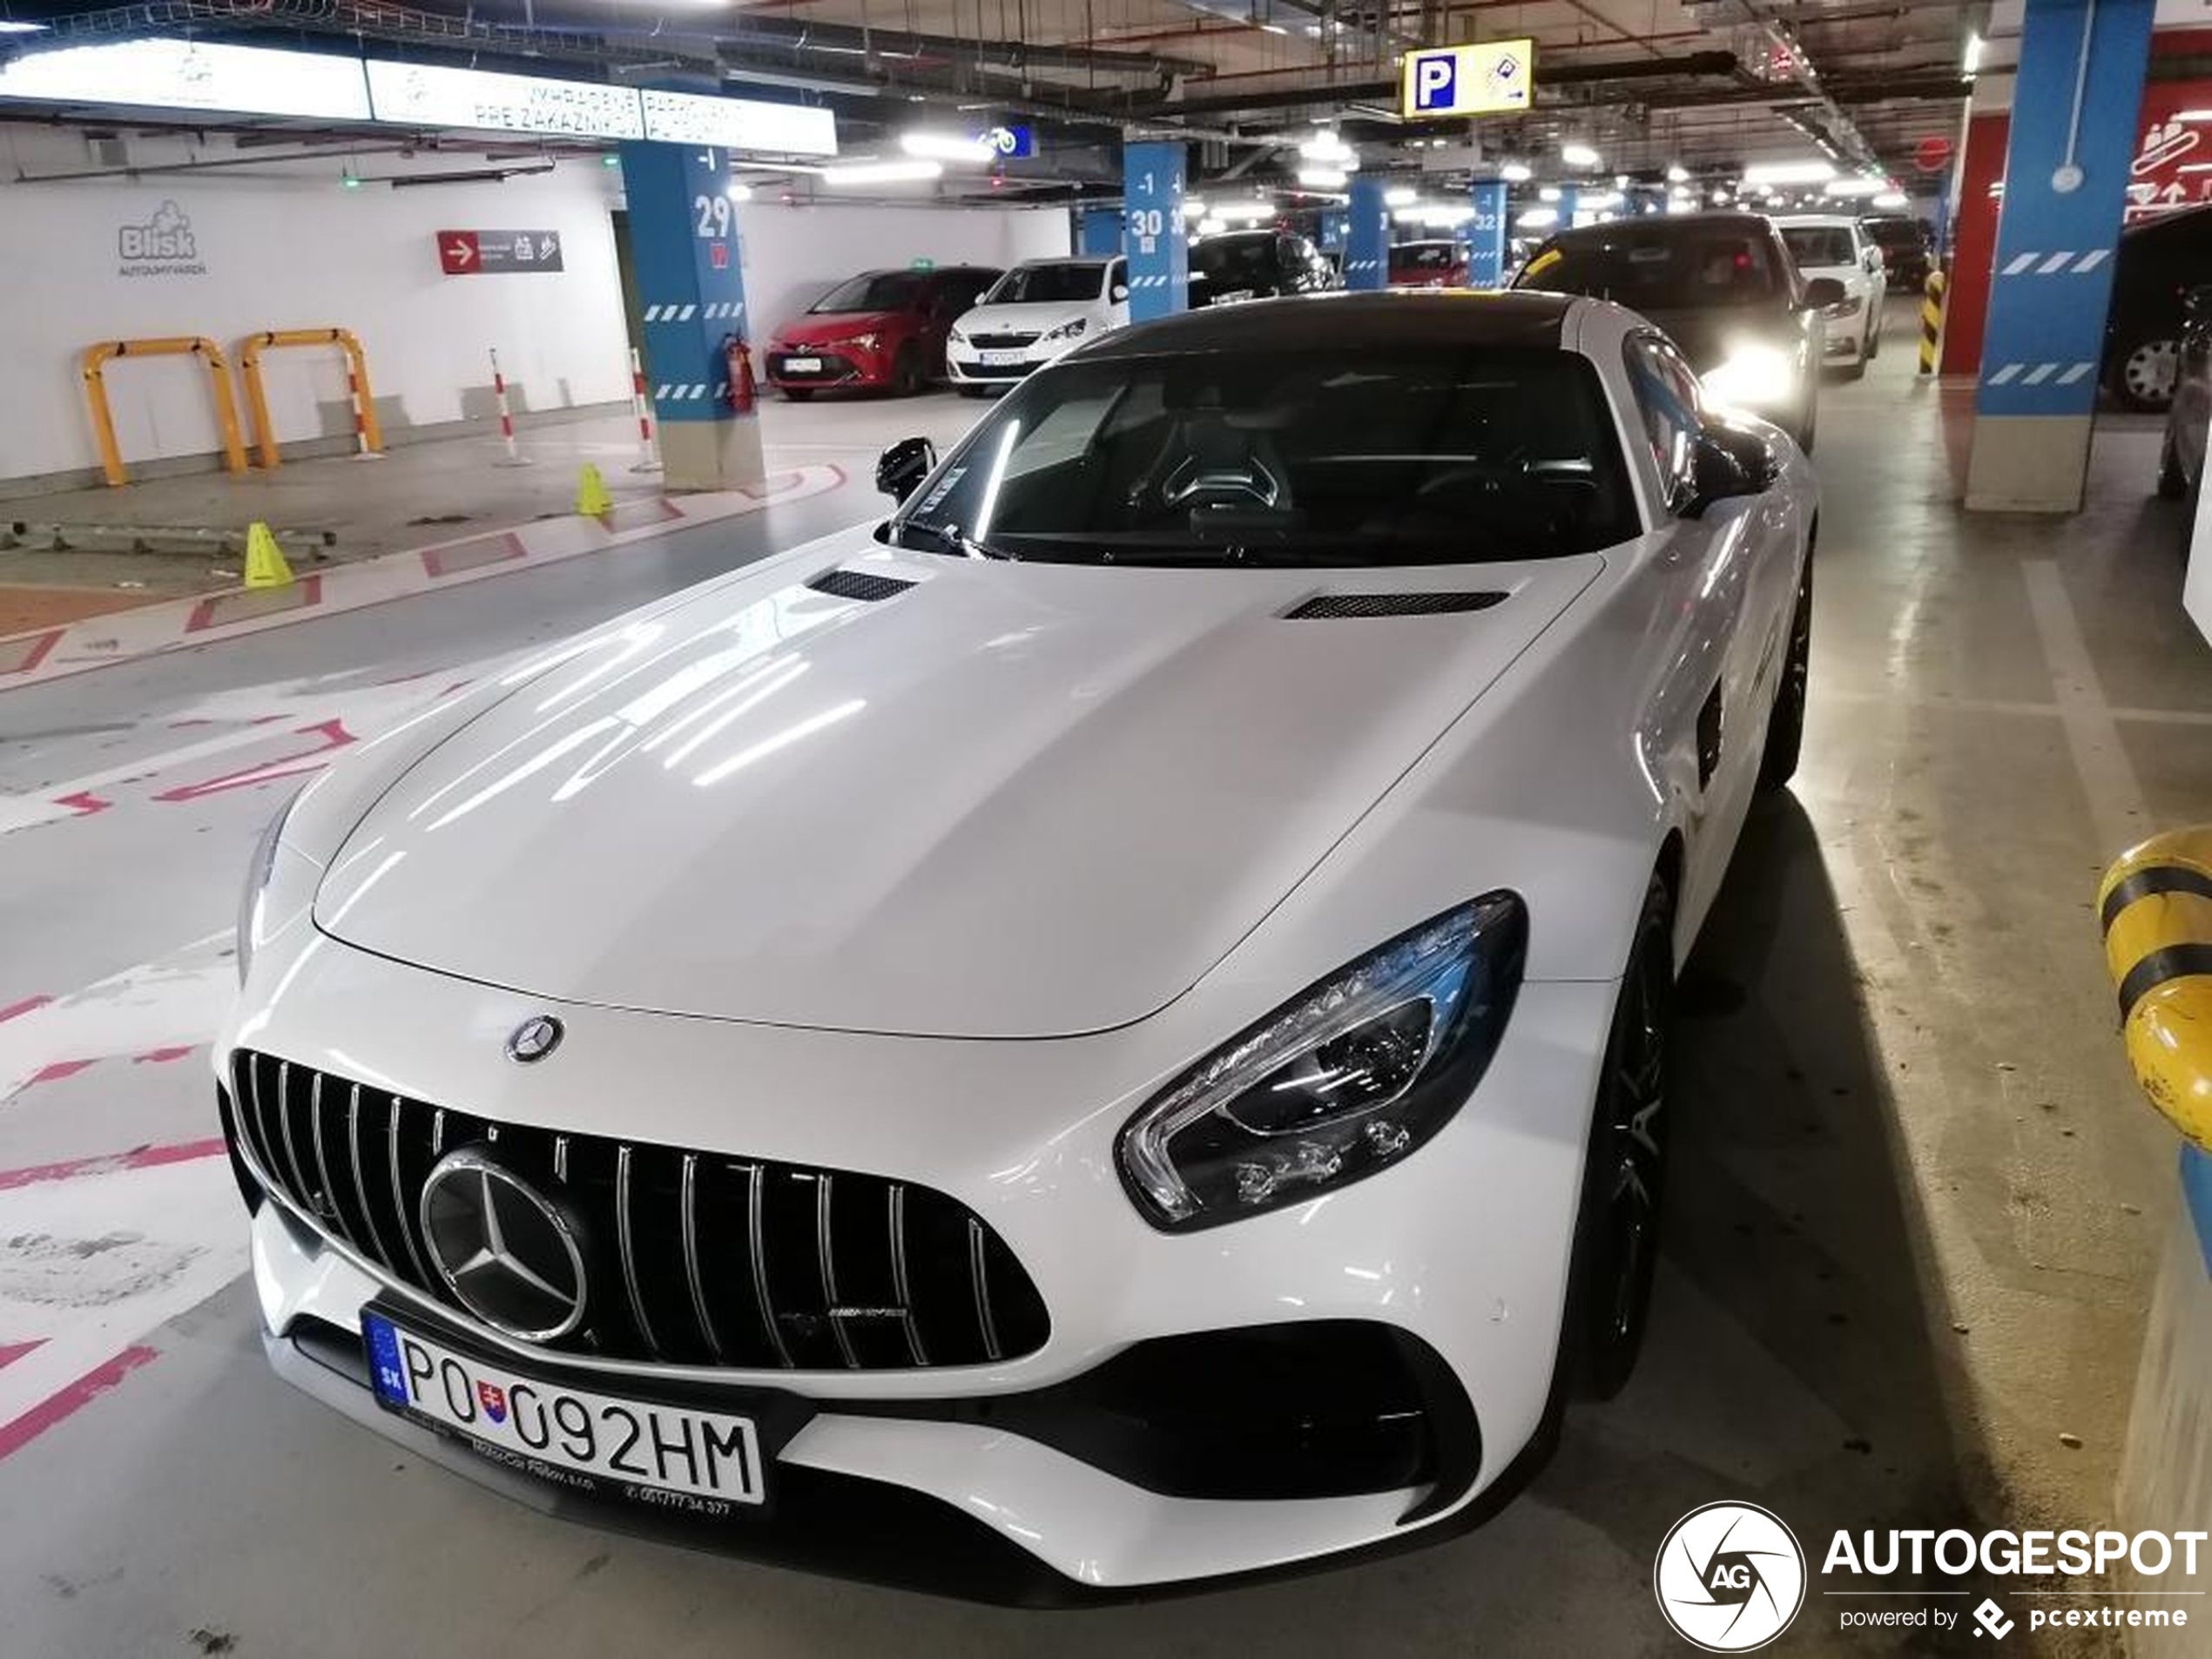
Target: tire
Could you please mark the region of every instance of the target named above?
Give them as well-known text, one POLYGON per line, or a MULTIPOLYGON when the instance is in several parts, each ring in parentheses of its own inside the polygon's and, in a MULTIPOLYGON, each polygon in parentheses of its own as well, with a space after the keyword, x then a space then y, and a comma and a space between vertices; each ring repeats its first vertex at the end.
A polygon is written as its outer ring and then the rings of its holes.
POLYGON ((956 388, 961 397, 972 399, 982 399, 991 395, 991 388, 985 386, 961 384, 956 388))
POLYGON ((910 341, 899 348, 894 355, 891 387, 892 394, 896 396, 910 396, 925 390, 926 376, 921 351, 910 341))
POLYGON ((1844 370, 1841 378, 1846 381, 1858 381, 1864 379, 1867 372, 1868 359, 1863 346, 1861 352, 1857 359, 1844 370))
POLYGON ((2148 413, 2162 413, 2170 406, 2179 365, 2179 342, 2175 338, 2155 335, 2134 339, 2114 353, 2107 384, 2114 397, 2130 409, 2148 413))
POLYGON ((2161 499, 2179 501, 2188 494, 2188 482, 2180 465, 2169 425, 2162 438, 2155 488, 2156 496, 2161 499))
POLYGON ((814 388, 784 388, 780 389, 782 396, 787 401, 796 403, 803 403, 810 401, 815 395, 814 388))
POLYGON ((1871 321, 1862 351, 1862 361, 1870 363, 1878 357, 1881 345, 1882 327, 1882 296, 1877 295, 1869 299, 1872 315, 1871 321))
POLYGON ((1781 791, 1795 773, 1800 757, 1809 691, 1810 643, 1812 608, 1813 558, 1809 550, 1804 560, 1791 624, 1787 651, 1770 715, 1757 781, 1758 791, 1770 794, 1781 791))
POLYGON ((1610 1399, 1626 1385, 1640 1354, 1648 1322, 1664 1191, 1669 1127, 1666 1112, 1673 1016, 1672 895, 1656 873, 1648 887, 1611 1022, 1585 1163, 1566 1315, 1573 1390, 1584 1399, 1610 1399))

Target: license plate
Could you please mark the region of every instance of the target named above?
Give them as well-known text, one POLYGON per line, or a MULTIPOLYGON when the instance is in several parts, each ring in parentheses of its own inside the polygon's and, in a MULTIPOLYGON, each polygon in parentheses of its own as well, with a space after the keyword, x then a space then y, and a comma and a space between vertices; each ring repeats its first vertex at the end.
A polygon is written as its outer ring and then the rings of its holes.
POLYGON ((762 1506, 767 1496, 759 1433, 753 1419, 601 1394, 546 1381, 500 1362, 489 1362, 406 1330, 373 1311, 361 1315, 374 1393, 382 1406, 462 1437, 475 1450, 501 1463, 557 1485, 712 1516, 731 1514, 734 1506, 762 1506))
POLYGON ((1020 350, 983 350, 979 354, 981 363, 986 367, 1004 367, 1019 365, 1025 361, 1026 353, 1020 350))
POLYGON ((822 361, 816 357, 788 357, 783 360, 783 372, 789 374, 812 374, 820 372, 823 367, 822 361))

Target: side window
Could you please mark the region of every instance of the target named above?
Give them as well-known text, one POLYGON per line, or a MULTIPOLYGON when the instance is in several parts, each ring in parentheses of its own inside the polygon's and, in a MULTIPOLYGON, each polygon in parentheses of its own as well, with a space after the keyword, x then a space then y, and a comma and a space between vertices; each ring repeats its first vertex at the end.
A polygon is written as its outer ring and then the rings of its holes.
POLYGON ((1108 281, 1109 300, 1115 288, 1126 288, 1128 285, 1128 276, 1127 263, 1125 258, 1116 258, 1110 263, 1108 281))
POLYGON ((1637 334, 1626 342, 1626 358, 1649 451, 1670 509, 1678 510, 1694 496, 1696 489, 1696 442, 1699 433, 1698 392, 1695 378, 1676 351, 1660 337, 1637 334))

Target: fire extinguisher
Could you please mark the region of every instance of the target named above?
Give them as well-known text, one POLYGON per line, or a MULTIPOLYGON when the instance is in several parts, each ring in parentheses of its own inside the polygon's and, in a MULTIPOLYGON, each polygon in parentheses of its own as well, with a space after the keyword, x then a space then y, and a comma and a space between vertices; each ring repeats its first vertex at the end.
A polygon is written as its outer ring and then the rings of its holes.
POLYGON ((746 341, 732 333, 725 336, 723 347, 725 363, 728 403, 732 411, 741 415, 754 413, 757 399, 757 382, 746 341))

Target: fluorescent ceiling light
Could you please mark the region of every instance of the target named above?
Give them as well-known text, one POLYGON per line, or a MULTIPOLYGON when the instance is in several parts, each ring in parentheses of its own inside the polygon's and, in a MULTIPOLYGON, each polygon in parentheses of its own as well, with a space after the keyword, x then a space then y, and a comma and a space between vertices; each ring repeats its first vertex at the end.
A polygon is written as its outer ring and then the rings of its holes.
POLYGON ((1562 162, 1570 166, 1593 168, 1601 165, 1601 158, 1597 151, 1587 144, 1570 142, 1561 145, 1560 153, 1562 162))
POLYGON ((899 141, 901 151, 910 157, 942 161, 984 163, 996 159, 996 148, 980 137, 927 132, 910 132, 901 134, 899 141))
POLYGON ((1962 73, 1970 78, 1977 74, 1986 44, 1979 31, 1970 31, 1966 41, 1962 63, 1962 73))
POLYGON ((1578 211, 1606 211, 1620 206, 1624 199, 1622 193, 1617 191, 1584 194, 1578 197, 1577 206, 1578 211))
POLYGON ((1830 180, 1824 185, 1824 194, 1831 197, 1870 197, 1884 193, 1891 188, 1885 179, 1854 177, 1830 180))
POLYGON ((47 25, 39 23, 0 19, 0 34, 23 34, 44 31, 47 25))
POLYGON ((1271 201, 1248 199, 1223 202, 1215 207, 1213 216, 1226 221, 1252 223, 1274 217, 1278 210, 1271 201))
POLYGON ((1506 183, 1525 183, 1533 177, 1532 168, 1527 164, 1521 162, 1507 162, 1499 168, 1499 178, 1506 183))
POLYGON ((750 185, 733 179, 725 186, 725 193, 732 202, 745 202, 752 199, 753 192, 750 185))
POLYGON ((1289 32, 1288 29, 1278 24, 1263 23, 1259 25, 1263 31, 1279 36, 1286 36, 1289 32))
POLYGON ((1217 217, 1208 217, 1201 220, 1197 228, 1198 234, 1202 236, 1220 233, 1227 229, 1227 222, 1217 217))
POLYGON ((937 179, 943 175, 942 163, 934 160, 914 159, 911 160, 860 163, 826 168, 821 176, 826 184, 836 187, 851 187, 874 185, 921 182, 937 179))
POLYGON ((1835 177, 1837 170, 1832 163, 1825 160, 1804 160, 1800 161, 1758 163, 1746 167, 1743 176, 1745 185, 1788 185, 1822 183, 1835 177))
POLYGON ((1539 193, 1540 200, 1546 203, 1556 203, 1561 199, 1561 192, 1559 187, 1551 185, 1540 187, 1539 193))
POLYGON ((1340 190, 1347 184, 1349 175, 1339 168, 1310 166, 1299 169, 1296 175, 1297 183, 1303 188, 1310 190, 1340 190))
POLYGON ((1400 208, 1413 205, 1418 199, 1418 192, 1413 187, 1404 185, 1396 185, 1386 188, 1384 197, 1385 204, 1391 208, 1400 208))
POLYGON ((1350 168, 1357 165, 1357 151, 1332 129, 1321 129, 1297 146, 1300 158, 1306 163, 1321 165, 1350 168))
POLYGON ((1689 172, 1679 162, 1669 164, 1666 170, 1665 177, 1670 184, 1683 184, 1687 183, 1690 176, 1689 172))
POLYGON ((1629 176, 1625 173, 1617 173, 1614 179, 1614 185, 1619 189, 1625 189, 1630 183, 1629 176))
POLYGON ((1181 212, 1185 218, 1204 218, 1207 214, 1207 206, 1203 199, 1196 198, 1185 198, 1181 206, 1181 212))
POLYGON ((1516 228, 1540 229, 1554 226, 1559 219, 1556 208, 1537 206, 1525 210, 1515 220, 1516 228))
POLYGON ((1874 207, 1887 210, 1902 210, 1909 206, 1908 197, 1903 192, 1888 192, 1872 198, 1870 204, 1874 207))

